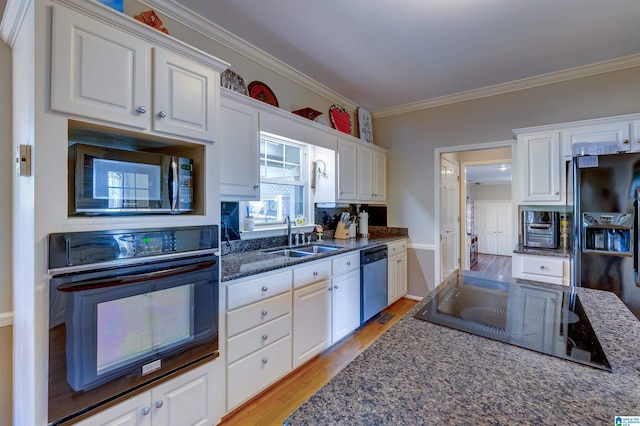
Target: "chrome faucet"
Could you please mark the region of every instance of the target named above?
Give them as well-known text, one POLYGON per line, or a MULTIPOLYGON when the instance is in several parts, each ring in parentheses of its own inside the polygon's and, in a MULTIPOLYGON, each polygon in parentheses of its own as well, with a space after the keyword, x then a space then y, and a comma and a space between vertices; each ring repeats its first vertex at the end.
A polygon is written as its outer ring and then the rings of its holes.
POLYGON ((287 223, 287 229, 288 243, 289 248, 290 246, 291 248, 292 244, 291 223, 289 215, 285 215, 284 219, 282 223, 287 223))

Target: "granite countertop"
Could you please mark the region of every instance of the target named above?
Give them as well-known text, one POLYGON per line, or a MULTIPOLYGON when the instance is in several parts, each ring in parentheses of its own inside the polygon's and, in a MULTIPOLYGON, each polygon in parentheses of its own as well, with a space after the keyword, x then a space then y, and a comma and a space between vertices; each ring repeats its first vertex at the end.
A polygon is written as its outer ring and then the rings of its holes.
MULTIPOLYGON (((271 247, 226 254, 221 257, 221 281, 223 282, 246 277, 295 265, 330 257, 365 248, 383 244, 408 237, 408 232, 406 228, 391 228, 375 227, 376 231, 371 233, 370 238, 360 238, 340 239, 326 238, 322 242, 314 241, 313 244, 320 244, 339 248, 337 250, 311 256, 291 258, 269 253, 270 250, 276 250, 278 246, 271 247)), ((282 249, 287 248, 283 244, 282 249)))
POLYGON ((525 254, 541 256, 560 257, 573 258, 573 251, 569 249, 565 248, 559 248, 555 249, 547 248, 535 248, 525 247, 520 243, 514 248, 513 252, 517 254, 525 254))
MULTIPOLYGON (((392 424, 420 425, 433 424, 587 424, 591 425, 614 424, 614 416, 637 416, 640 412, 640 323, 614 293, 578 288, 577 291, 586 313, 613 369, 612 373, 413 318, 414 314, 430 300, 438 289, 424 299, 335 377, 294 412, 285 423, 292 426, 342 424, 357 425, 392 424)), ((557 288, 561 287, 520 280, 526 284, 557 288)))

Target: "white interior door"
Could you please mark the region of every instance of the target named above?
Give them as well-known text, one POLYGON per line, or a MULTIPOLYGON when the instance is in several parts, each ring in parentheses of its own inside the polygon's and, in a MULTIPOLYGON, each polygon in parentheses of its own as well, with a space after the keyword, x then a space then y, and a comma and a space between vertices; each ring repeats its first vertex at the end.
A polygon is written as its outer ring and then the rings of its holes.
POLYGON ((440 212, 440 245, 441 267, 441 278, 459 268, 459 175, 459 169, 458 165, 441 157, 441 183, 440 212))
POLYGON ((478 253, 486 254, 511 256, 513 251, 512 208, 511 202, 493 202, 475 201, 476 230, 478 237, 478 253))

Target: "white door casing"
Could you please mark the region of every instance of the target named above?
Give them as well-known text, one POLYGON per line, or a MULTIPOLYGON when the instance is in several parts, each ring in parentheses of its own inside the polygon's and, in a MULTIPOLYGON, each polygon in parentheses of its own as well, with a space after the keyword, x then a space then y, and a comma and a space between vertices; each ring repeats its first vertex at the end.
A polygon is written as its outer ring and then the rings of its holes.
POLYGON ((444 158, 441 158, 440 177, 440 237, 441 273, 440 279, 459 268, 459 177, 459 166, 444 158))

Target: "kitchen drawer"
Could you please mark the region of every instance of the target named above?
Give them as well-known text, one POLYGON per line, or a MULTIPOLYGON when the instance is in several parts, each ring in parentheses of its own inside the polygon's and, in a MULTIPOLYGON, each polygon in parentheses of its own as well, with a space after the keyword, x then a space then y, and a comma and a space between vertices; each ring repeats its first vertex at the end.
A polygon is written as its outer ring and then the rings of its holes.
POLYGON ((340 256, 332 259, 332 272, 334 276, 349 272, 360 268, 360 251, 356 251, 351 253, 340 256))
POLYGON ((228 285, 227 288, 227 311, 262 300, 267 299, 271 297, 291 290, 292 278, 292 274, 291 270, 286 270, 288 271, 262 276, 262 277, 228 285))
POLYGON ((232 364, 227 367, 227 407, 229 411, 259 392, 292 370, 292 336, 288 336, 232 364))
POLYGON ((292 318, 290 314, 286 315, 237 335, 231 338, 227 339, 227 364, 230 364, 252 353, 265 347, 274 342, 291 334, 292 330, 292 318))
POLYGON ((227 337, 232 337, 240 333, 268 322, 274 319, 287 314, 291 312, 292 306, 292 294, 290 290, 289 292, 285 293, 260 302, 231 311, 227 312, 227 337))
POLYGON ((564 273, 563 263, 563 259, 555 259, 550 257, 539 256, 535 257, 525 257, 521 259, 522 265, 522 273, 527 274, 544 275, 554 277, 563 277, 564 273))
POLYGON ((406 252, 407 248, 407 241, 408 240, 404 239, 402 240, 394 241, 387 244, 388 250, 388 256, 391 257, 395 255, 399 254, 403 252, 406 252))
POLYGON ((294 288, 299 288, 312 283, 329 278, 331 275, 331 260, 320 261, 314 262, 308 266, 300 267, 293 270, 293 283, 294 288))

